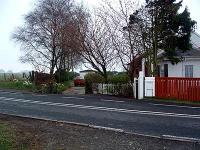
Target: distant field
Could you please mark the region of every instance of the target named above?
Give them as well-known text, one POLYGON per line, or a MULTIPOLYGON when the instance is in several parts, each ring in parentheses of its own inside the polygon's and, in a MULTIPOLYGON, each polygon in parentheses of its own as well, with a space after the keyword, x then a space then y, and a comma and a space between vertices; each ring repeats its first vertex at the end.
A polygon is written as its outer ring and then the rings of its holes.
POLYGON ((26 80, 28 77, 29 76, 27 72, 23 78, 23 73, 0 73, 0 81, 5 81, 9 80, 7 81, 15 79, 22 80, 26 80))

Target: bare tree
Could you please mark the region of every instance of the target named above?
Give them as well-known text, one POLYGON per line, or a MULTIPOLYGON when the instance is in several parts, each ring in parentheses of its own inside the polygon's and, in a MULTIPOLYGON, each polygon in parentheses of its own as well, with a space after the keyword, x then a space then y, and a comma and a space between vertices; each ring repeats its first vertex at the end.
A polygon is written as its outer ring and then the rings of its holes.
POLYGON ((106 25, 104 21, 101 17, 94 13, 94 15, 89 17, 86 23, 85 24, 81 23, 79 27, 79 34, 82 36, 76 36, 80 38, 79 39, 81 47, 81 49, 80 53, 83 58, 85 62, 84 62, 87 67, 91 67, 101 74, 104 78, 106 83, 108 80, 108 76, 107 72, 113 69, 114 65, 115 65, 116 55, 117 54, 114 48, 113 48, 111 36, 109 30, 106 25))
POLYGON ((65 1, 67 0, 41 0, 38 4, 34 10, 25 16, 25 22, 24 26, 18 28, 18 29, 13 35, 13 39, 17 42, 21 44, 24 55, 20 58, 22 62, 27 63, 31 63, 35 68, 40 70, 45 71, 49 70, 49 72, 52 78, 56 67, 60 61, 64 51, 66 52, 68 41, 65 41, 67 32, 74 32, 69 30, 72 25, 73 27, 73 22, 74 10, 76 7, 72 0, 65 1))
POLYGON ((110 36, 114 49, 118 52, 117 55, 121 62, 122 66, 127 72, 132 83, 133 81, 134 83, 135 71, 135 61, 138 57, 142 55, 143 51, 142 41, 142 37, 140 25, 138 24, 131 25, 129 19, 131 14, 138 9, 139 5, 140 4, 136 1, 128 0, 119 0, 114 4, 110 2, 112 1, 104 1, 100 9, 100 13, 106 23, 108 30, 109 28, 110 36))

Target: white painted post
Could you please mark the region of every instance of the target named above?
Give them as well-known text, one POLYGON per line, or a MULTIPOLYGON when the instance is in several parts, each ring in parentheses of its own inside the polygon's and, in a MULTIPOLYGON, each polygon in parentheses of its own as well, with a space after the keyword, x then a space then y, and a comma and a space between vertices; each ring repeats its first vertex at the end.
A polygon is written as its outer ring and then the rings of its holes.
POLYGON ((136 88, 138 88, 136 86, 137 78, 134 78, 133 89, 134 98, 136 99, 136 98, 137 92, 136 94, 137 90, 136 88))
POLYGON ((143 58, 142 61, 142 70, 144 74, 145 72, 145 58, 143 58))
POLYGON ((139 73, 138 84, 138 99, 143 99, 144 97, 144 74, 141 70, 139 73))

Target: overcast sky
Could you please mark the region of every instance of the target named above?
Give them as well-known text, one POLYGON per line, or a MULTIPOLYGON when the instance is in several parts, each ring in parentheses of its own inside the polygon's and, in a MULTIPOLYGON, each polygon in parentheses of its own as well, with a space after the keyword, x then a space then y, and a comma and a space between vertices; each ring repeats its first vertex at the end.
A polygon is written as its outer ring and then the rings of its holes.
MULTIPOLYGON (((30 70, 33 68, 29 65, 21 64, 18 59, 21 54, 21 53, 19 45, 18 45, 12 41, 11 42, 11 37, 12 33, 16 28, 17 27, 23 24, 23 16, 29 12, 32 8, 37 0, 0 0, 0 69, 4 69, 6 71, 11 70, 14 72, 18 72, 24 70, 30 70)), ((200 34, 200 10, 199 12, 200 4, 200 0, 183 0, 183 3, 184 7, 187 5, 191 14, 191 18, 197 21, 197 28, 196 32, 200 34)), ((82 0, 85 1, 87 5, 91 7, 96 5, 98 0, 82 0)))

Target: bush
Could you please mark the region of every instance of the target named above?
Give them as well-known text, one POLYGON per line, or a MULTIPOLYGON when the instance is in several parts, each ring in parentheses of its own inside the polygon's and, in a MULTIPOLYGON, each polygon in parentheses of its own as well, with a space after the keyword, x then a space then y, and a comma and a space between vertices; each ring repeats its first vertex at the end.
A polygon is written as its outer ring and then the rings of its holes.
POLYGON ((112 76, 109 76, 108 81, 109 83, 116 84, 124 84, 129 83, 129 79, 128 75, 124 73, 125 74, 120 74, 112 76))
POLYGON ((104 79, 100 74, 96 73, 90 73, 86 75, 85 78, 85 93, 88 94, 93 94, 92 85, 92 84, 97 83, 103 83, 104 81, 104 79))
POLYGON ((58 83, 54 83, 53 86, 53 93, 56 94, 60 94, 66 89, 64 84, 58 83))
POLYGON ((74 72, 68 72, 65 70, 57 70, 55 73, 55 78, 57 83, 64 83, 65 81, 69 81, 74 79, 77 74, 74 72))

